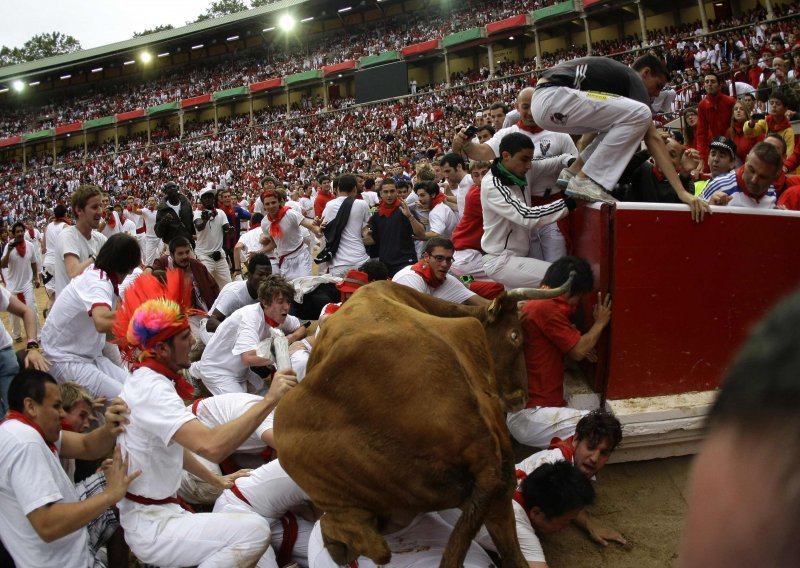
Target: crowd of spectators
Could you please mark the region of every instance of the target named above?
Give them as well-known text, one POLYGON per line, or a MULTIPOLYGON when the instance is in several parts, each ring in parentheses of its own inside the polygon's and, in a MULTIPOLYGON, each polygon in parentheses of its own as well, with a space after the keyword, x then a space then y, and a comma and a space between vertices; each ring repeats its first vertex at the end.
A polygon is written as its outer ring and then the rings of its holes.
MULTIPOLYGON (((211 64, 203 63, 171 69, 158 78, 139 83, 125 79, 75 95, 49 101, 46 105, 6 106, 0 110, 0 138, 82 120, 87 120, 200 95, 286 75, 396 49, 536 9, 554 3, 549 0, 516 0, 498 5, 492 0, 470 0, 453 9, 449 6, 431 2, 427 9, 384 19, 382 28, 376 30, 374 22, 353 26, 288 42, 278 39, 263 46, 235 52, 211 64)), ((678 27, 650 31, 644 42, 636 35, 596 42, 593 46, 593 55, 620 55, 624 60, 633 59, 629 51, 640 47, 685 43, 687 38, 694 38, 703 31, 699 22, 691 22, 678 27)), ((719 45, 731 36, 747 45, 761 45, 767 33, 766 25, 760 24, 741 32, 724 32, 704 38, 705 43, 719 45)), ((756 8, 737 17, 709 22, 709 29, 726 29, 765 19, 764 9, 756 8)), ((586 55, 586 46, 579 45, 543 55, 540 66, 550 66, 563 60, 586 55)), ((774 7, 776 17, 796 12, 797 6, 793 3, 774 7)))

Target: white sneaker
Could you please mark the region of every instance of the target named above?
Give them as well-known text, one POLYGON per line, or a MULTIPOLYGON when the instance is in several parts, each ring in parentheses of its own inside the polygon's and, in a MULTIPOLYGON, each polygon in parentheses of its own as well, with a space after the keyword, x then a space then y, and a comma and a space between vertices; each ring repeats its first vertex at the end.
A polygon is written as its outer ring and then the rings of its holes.
POLYGON ((567 168, 563 168, 560 172, 556 182, 556 185, 562 189, 566 189, 570 180, 577 175, 567 168))
POLYGON ((604 188, 589 178, 581 178, 576 176, 570 180, 565 191, 566 196, 590 202, 604 202, 610 204, 616 203, 619 201, 603 189, 604 188))

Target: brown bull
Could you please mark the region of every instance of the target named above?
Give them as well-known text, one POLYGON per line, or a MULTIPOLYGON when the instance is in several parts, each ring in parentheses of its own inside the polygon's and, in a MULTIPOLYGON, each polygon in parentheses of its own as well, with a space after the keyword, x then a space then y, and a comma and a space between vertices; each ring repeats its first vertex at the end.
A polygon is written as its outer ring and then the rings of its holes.
POLYGON ((379 565, 388 563, 392 555, 380 531, 392 511, 419 513, 459 507, 463 512, 450 537, 440 567, 460 568, 469 545, 481 525, 485 524, 506 567, 526 568, 517 540, 511 498, 515 485, 514 458, 504 413, 524 408, 527 398, 527 379, 523 355, 523 334, 516 311, 519 299, 554 297, 567 291, 570 282, 556 290, 516 290, 503 295, 484 308, 459 305, 443 301, 391 282, 376 282, 361 289, 328 321, 312 353, 305 380, 283 398, 275 414, 275 441, 283 467, 325 513, 321 526, 326 548, 337 563, 346 564, 363 554, 379 565))

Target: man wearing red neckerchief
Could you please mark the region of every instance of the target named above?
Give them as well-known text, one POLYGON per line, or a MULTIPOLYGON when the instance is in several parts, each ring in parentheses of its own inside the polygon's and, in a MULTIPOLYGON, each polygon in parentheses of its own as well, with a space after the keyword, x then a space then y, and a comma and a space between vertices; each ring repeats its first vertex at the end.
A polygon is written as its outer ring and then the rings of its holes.
MULTIPOLYGON (((589 413, 578 422, 573 435, 565 439, 553 438, 548 449, 536 452, 516 465, 518 479, 523 480, 545 464, 553 464, 565 461, 575 466, 585 478, 594 480, 596 475, 603 469, 611 455, 622 439, 622 432, 619 420, 611 413, 605 410, 599 409, 589 413)), ((611 540, 625 546, 626 540, 618 531, 600 524, 589 515, 585 508, 572 520, 576 525, 583 529, 592 540, 602 546, 607 546, 611 540)), ((521 542, 527 540, 530 530, 518 517, 517 524, 518 535, 521 542)))
POLYGON ((101 206, 103 214, 97 230, 107 238, 122 231, 122 222, 118 214, 111 205, 109 194, 106 192, 102 192, 101 197, 101 206))
POLYGON ((322 238, 322 233, 319 227, 286 204, 285 192, 281 190, 275 190, 262 193, 267 218, 262 221, 261 229, 266 239, 270 241, 266 247, 266 252, 274 250, 278 260, 278 272, 289 280, 300 277, 311 275, 311 258, 300 227, 304 227, 317 236, 322 238))
POLYGON ((41 371, 25 370, 12 381, 9 393, 10 411, 5 422, 0 425, 0 474, 7 482, 0 487, 0 531, 4 535, 3 542, 18 566, 94 566, 92 554, 102 543, 90 542, 91 535, 85 526, 103 514, 123 497, 130 483, 139 473, 128 474, 128 461, 121 459, 119 448, 114 450, 112 465, 105 470, 106 487, 104 491, 82 500, 78 491, 62 468, 59 457, 93 460, 106 456, 112 451, 117 437, 128 421, 122 416, 128 409, 122 399, 115 399, 106 412, 106 424, 87 434, 62 430, 61 422, 64 417, 59 388, 53 377, 41 371))
POLYGON ((453 260, 454 248, 452 242, 448 239, 440 237, 435 237, 428 240, 421 258, 416 264, 403 268, 393 277, 392 281, 412 288, 420 292, 429 294, 435 297, 452 302, 473 305, 487 305, 490 301, 472 292, 459 280, 448 273, 453 260))
MULTIPOLYGON (((12 227, 12 234, 13 240, 9 241, 0 259, 0 268, 7 269, 6 288, 26 305, 30 307, 36 315, 36 335, 27 339, 38 341, 39 327, 38 308, 35 300, 34 287, 38 288, 40 284, 38 269, 33 244, 25 239, 26 226, 20 222, 16 222, 12 227)), ((12 334, 17 342, 21 341, 21 319, 12 315, 11 320, 12 334)))
MULTIPOLYGON (((558 184, 560 172, 572 163, 578 155, 577 148, 568 134, 544 130, 537 125, 531 113, 531 101, 534 89, 529 87, 520 91, 516 101, 516 108, 519 119, 516 124, 498 130, 486 144, 475 144, 459 134, 453 141, 453 150, 458 151, 460 147, 470 159, 491 162, 500 156, 500 143, 507 134, 518 132, 528 136, 534 144, 533 166, 528 170, 525 176, 527 183, 525 190, 526 203, 533 205, 544 205, 562 198, 562 188, 558 184)), ((551 262, 567 254, 567 243, 558 224, 552 223, 533 230, 531 235, 533 258, 551 262)))
POLYGON ((217 464, 235 451, 266 418, 277 402, 296 382, 291 369, 275 373, 269 394, 240 416, 223 426, 210 428, 201 423, 185 404, 184 397, 192 395, 192 388, 180 373, 190 366, 189 355, 194 340, 188 322, 191 295, 181 274, 169 271, 164 285, 152 275, 141 275, 129 288, 119 309, 113 331, 125 359, 138 362, 126 383, 122 395, 130 407, 130 424, 119 442, 133 469, 142 469, 142 475, 131 483, 124 498, 119 504, 120 518, 128 545, 140 561, 158 565, 195 565, 252 566, 268 547, 269 524, 257 515, 193 514, 177 496, 183 469, 221 488, 228 488, 243 472, 221 477, 213 474, 194 458, 194 453, 217 464))
POLYGON ((421 240, 425 238, 425 227, 414 215, 410 210, 405 200, 398 195, 395 179, 389 177, 382 181, 380 187, 380 194, 381 200, 378 211, 372 215, 369 225, 372 237, 378 250, 378 258, 387 266, 390 278, 394 276, 399 270, 414 263, 417 258, 413 236, 421 240))

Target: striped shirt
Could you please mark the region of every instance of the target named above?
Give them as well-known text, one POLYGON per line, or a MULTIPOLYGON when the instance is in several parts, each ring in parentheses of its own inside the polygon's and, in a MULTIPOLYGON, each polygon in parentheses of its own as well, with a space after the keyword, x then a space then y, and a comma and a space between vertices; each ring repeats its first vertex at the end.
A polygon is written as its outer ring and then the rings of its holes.
POLYGON ((706 186, 701 195, 701 198, 706 201, 710 200, 714 193, 721 191, 730 196, 732 200, 726 205, 736 207, 742 207, 762 209, 775 209, 777 198, 774 186, 772 184, 764 195, 756 199, 745 193, 737 181, 737 169, 726 174, 713 179, 706 186))

